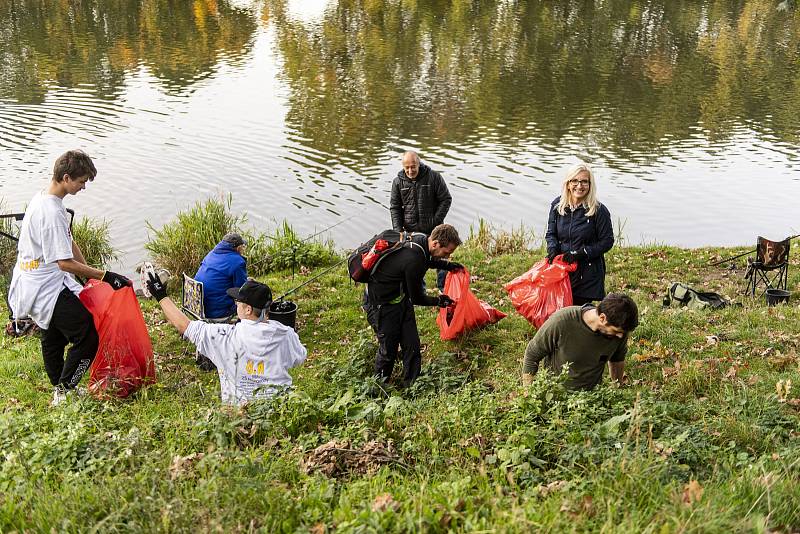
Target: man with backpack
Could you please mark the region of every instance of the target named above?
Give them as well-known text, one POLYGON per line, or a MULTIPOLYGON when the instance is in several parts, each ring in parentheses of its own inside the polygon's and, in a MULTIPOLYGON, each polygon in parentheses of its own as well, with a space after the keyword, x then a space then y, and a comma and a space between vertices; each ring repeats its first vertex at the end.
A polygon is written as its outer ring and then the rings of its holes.
MULTIPOLYGON (((393 180, 390 199, 390 210, 393 231, 418 232, 430 235, 435 226, 443 223, 453 200, 446 184, 440 173, 421 162, 417 152, 407 150, 402 157, 402 169, 393 180)), ((437 287, 443 291, 446 272, 441 269, 437 276, 437 287)))
MULTIPOLYGON (((446 295, 442 294, 436 297, 426 295, 423 284, 424 276, 428 268, 436 268, 451 271, 462 269, 462 265, 446 260, 461 243, 456 228, 447 224, 440 224, 434 228, 430 235, 420 234, 399 234, 402 244, 381 258, 370 270, 363 305, 369 323, 375 332, 379 344, 375 364, 375 374, 384 381, 388 380, 392 373, 399 346, 402 350, 403 366, 402 387, 408 387, 419 376, 421 368, 420 340, 413 305, 446 307, 454 302, 446 295)), ((399 233, 389 230, 375 236, 372 241, 381 239, 397 243, 399 233)))

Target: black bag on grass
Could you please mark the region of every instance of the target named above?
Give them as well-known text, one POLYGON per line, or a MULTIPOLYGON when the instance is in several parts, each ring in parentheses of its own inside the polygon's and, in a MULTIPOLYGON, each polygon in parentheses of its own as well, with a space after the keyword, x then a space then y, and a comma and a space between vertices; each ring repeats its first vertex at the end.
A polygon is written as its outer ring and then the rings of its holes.
POLYGON ((721 309, 729 305, 729 301, 716 292, 704 292, 698 291, 687 285, 682 283, 673 283, 669 288, 663 302, 664 307, 676 307, 681 308, 686 307, 690 309, 721 309))

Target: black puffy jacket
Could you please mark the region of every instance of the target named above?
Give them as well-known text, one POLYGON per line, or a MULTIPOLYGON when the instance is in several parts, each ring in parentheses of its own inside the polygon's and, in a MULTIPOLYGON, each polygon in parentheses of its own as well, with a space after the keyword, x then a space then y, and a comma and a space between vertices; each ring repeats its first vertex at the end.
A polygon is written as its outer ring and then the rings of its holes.
POLYGON ((594 215, 590 217, 586 216, 586 209, 581 205, 573 211, 567 207, 563 216, 558 213, 557 207, 561 197, 557 197, 551 205, 546 236, 548 254, 554 253, 559 254, 571 251, 585 250, 588 259, 578 262, 578 269, 570 274, 570 278, 573 296, 600 301, 605 297, 604 281, 606 270, 604 254, 611 249, 614 243, 614 237, 610 214, 606 207, 600 203, 594 215))
POLYGON ((410 180, 402 169, 392 183, 390 203, 390 209, 393 229, 397 231, 406 231, 419 232, 429 235, 435 226, 443 223, 452 202, 452 198, 446 184, 440 174, 421 162, 419 172, 415 180, 410 180))

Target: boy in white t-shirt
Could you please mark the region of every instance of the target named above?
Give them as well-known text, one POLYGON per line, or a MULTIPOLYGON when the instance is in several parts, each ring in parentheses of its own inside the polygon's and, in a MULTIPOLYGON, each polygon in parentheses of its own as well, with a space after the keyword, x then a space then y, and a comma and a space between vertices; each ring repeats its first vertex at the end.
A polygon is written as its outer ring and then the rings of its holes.
POLYGON ((241 321, 235 324, 211 324, 200 321, 190 321, 167 296, 165 287, 157 275, 150 273, 147 286, 151 294, 159 303, 168 321, 203 354, 215 364, 220 378, 222 403, 240 405, 252 400, 268 398, 293 384, 288 369, 301 364, 306 358, 307 352, 293 329, 276 321, 267 320, 267 313, 272 300, 272 294, 268 285, 249 279, 241 287, 228 289, 227 293, 236 303, 236 312, 241 321))
POLYGON ((53 176, 48 188, 34 195, 26 210, 19 237, 17 261, 13 271, 8 299, 14 318, 19 319, 30 317, 41 329, 41 343, 45 369, 54 388, 53 405, 65 399, 66 392, 75 388, 93 360, 98 347, 98 337, 92 316, 77 297, 83 287, 75 280, 74 275, 102 280, 111 284, 115 291, 132 283, 124 276, 108 271, 102 271, 88 266, 78 245, 73 241, 63 200, 66 195, 74 195, 85 189, 87 181, 92 181, 97 173, 91 158, 81 150, 71 150, 60 156, 55 162, 53 176), (65 360, 64 353, 68 343, 72 343, 65 360))

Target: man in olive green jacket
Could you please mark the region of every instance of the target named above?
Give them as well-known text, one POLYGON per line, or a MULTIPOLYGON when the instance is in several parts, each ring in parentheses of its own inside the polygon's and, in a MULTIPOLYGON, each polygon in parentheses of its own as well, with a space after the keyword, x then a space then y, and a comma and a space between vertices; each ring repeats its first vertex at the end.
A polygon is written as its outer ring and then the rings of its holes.
POLYGON ((557 311, 543 324, 526 348, 523 369, 523 384, 530 384, 542 361, 550 372, 557 375, 561 373, 564 365, 568 365, 568 377, 564 385, 569 389, 593 389, 602 379, 604 368, 607 362, 611 379, 621 384, 624 376, 624 359, 627 352, 628 335, 638 326, 638 309, 632 298, 620 293, 610 293, 598 305, 570 306, 557 311))

